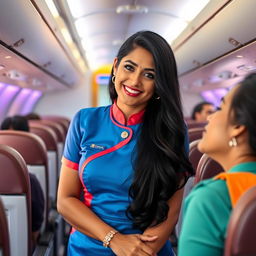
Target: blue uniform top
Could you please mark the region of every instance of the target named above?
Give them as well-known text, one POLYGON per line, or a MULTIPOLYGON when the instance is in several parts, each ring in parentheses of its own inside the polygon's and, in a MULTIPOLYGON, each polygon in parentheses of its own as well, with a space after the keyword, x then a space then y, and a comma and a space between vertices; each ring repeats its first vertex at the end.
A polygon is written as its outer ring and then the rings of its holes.
MULTIPOLYGON (((67 136, 62 162, 67 166, 78 171, 84 192, 84 203, 97 215, 106 223, 123 234, 142 233, 141 231, 133 228, 133 223, 126 215, 126 210, 130 202, 128 191, 132 182, 133 176, 132 160, 134 159, 137 139, 139 134, 144 111, 138 113, 131 116, 125 126, 125 119, 122 113, 115 104, 111 106, 82 109, 76 114, 71 123, 67 136)), ((78 255, 94 256, 97 255, 114 255, 111 249, 102 246, 102 242, 87 236, 78 231, 73 231, 70 237, 69 242, 68 254, 73 256, 78 255)), ((172 256, 171 244, 168 240, 164 246, 158 254, 162 256, 172 256)))

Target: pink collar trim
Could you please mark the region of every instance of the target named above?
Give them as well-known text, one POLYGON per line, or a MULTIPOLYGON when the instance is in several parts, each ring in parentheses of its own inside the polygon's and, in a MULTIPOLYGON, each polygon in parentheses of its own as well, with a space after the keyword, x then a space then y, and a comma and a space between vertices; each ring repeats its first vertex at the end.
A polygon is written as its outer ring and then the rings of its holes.
MULTIPOLYGON (((126 125, 126 121, 125 117, 123 113, 118 107, 116 103, 116 102, 112 105, 111 109, 112 115, 116 121, 123 125, 126 125)), ((141 123, 142 123, 145 111, 146 110, 143 110, 130 116, 128 122, 127 120, 127 125, 135 125, 141 123)))

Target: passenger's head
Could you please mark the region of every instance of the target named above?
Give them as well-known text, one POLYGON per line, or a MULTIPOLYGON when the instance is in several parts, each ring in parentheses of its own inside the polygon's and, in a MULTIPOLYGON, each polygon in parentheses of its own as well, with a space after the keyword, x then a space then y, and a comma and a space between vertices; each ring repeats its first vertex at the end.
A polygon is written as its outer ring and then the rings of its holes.
POLYGON ((207 117, 215 111, 215 108, 212 103, 204 101, 196 105, 193 109, 191 118, 196 121, 199 122, 205 122, 207 121, 207 117))
POLYGON ((198 146, 200 151, 209 155, 217 161, 221 159, 225 161, 229 161, 229 156, 235 152, 237 160, 240 155, 244 157, 252 156, 256 157, 256 99, 256 74, 251 74, 244 79, 239 85, 235 87, 224 97, 220 107, 215 113, 209 116, 209 123, 205 128, 205 132, 201 141, 198 146))
POLYGON ((12 130, 27 131, 28 133, 29 129, 28 120, 23 116, 15 115, 17 116, 9 117, 5 118, 1 125, 1 130, 12 130))
POLYGON ((109 90, 112 103, 116 100, 117 96, 121 96, 122 91, 131 88, 137 88, 139 91, 128 91, 128 93, 133 94, 140 93, 139 97, 134 97, 134 99, 148 102, 148 100, 158 100, 160 96, 160 102, 170 101, 166 97, 172 98, 175 103, 176 102, 175 97, 179 99, 179 90, 176 65, 175 59, 172 51, 169 45, 165 39, 156 33, 149 31, 140 31, 129 37, 122 45, 115 59, 109 83, 109 90), (138 74, 143 69, 143 74, 138 75, 138 74), (142 87, 137 86, 141 83, 142 87))
POLYGON ((32 113, 29 113, 26 115, 25 116, 26 119, 29 120, 39 120, 42 118, 36 113, 30 112, 32 113))

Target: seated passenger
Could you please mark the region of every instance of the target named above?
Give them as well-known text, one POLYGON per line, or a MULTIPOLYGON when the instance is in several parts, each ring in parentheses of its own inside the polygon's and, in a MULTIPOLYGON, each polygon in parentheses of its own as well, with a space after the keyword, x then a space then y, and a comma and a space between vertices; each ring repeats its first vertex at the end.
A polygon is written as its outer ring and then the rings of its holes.
POLYGON ((29 113, 26 115, 25 116, 26 119, 29 120, 41 120, 40 114, 39 116, 37 113, 32 112, 30 113, 29 113))
POLYGON ((256 95, 256 74, 251 74, 239 85, 231 90, 224 98, 219 109, 208 118, 209 123, 206 125, 202 140, 198 143, 198 148, 202 153, 206 153, 221 165, 226 172, 220 174, 209 180, 202 181, 196 186, 185 200, 183 222, 178 248, 179 256, 196 256, 200 255, 215 256, 219 256, 223 255, 226 231, 232 209, 241 195, 248 189, 256 184, 256 103, 255 99, 256 95))
POLYGON ((207 117, 211 114, 214 113, 215 109, 215 108, 212 103, 204 101, 196 105, 193 109, 191 119, 197 122, 205 122, 207 121, 207 117))
MULTIPOLYGON (((44 197, 42 189, 40 184, 38 180, 34 174, 29 173, 31 187, 32 211, 32 233, 33 243, 36 244, 39 234, 41 226, 43 222, 44 214, 44 197)), ((29 132, 29 127, 27 119, 25 117, 16 115, 17 116, 12 117, 8 117, 2 122, 1 126, 1 130, 17 130, 22 131, 29 132)))

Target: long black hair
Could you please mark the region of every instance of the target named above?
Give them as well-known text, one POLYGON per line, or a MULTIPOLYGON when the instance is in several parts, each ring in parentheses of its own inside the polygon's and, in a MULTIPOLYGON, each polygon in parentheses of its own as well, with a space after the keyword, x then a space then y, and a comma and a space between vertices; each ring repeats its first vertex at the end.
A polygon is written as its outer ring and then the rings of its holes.
POLYGON ((245 78, 240 84, 236 90, 232 99, 230 107, 230 110, 233 114, 233 122, 239 125, 243 125, 247 128, 248 132, 248 141, 253 154, 256 155, 256 99, 255 101, 256 93, 256 73, 252 73, 245 78))
MULTIPOLYGON (((156 33, 149 31, 140 31, 128 38, 121 47, 117 55, 117 67, 124 57, 137 47, 142 47, 147 50, 152 54, 155 66, 155 91, 153 97, 148 103, 145 112, 142 126, 136 149, 136 157, 133 162, 135 171, 133 182, 129 191, 132 200, 127 210, 127 215, 133 219, 134 226, 142 230, 150 226, 156 225, 166 220, 169 208, 167 202, 176 191, 182 186, 181 183, 186 181, 187 175, 193 172, 192 168, 187 156, 184 145, 186 130, 184 123, 180 97, 179 85, 177 75, 177 71, 175 59, 172 51, 166 40, 156 33)), ((116 101, 117 95, 112 79, 109 80, 109 91, 112 102, 116 101)), ((112 68, 111 79, 113 75, 113 70, 112 68)))

